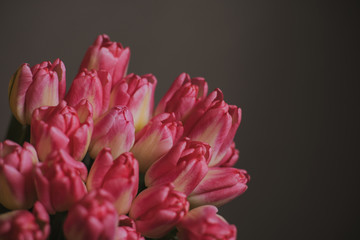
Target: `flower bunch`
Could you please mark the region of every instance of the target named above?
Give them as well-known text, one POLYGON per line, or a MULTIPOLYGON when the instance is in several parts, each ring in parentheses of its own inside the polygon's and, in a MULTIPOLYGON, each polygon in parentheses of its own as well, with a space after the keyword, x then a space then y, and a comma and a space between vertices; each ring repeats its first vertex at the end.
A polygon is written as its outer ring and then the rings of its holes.
POLYGON ((250 178, 245 170, 233 168, 240 155, 233 140, 241 120, 241 109, 225 102, 222 92, 219 88, 208 94, 208 85, 204 78, 198 77, 192 78, 186 73, 181 73, 155 107, 154 100, 157 78, 151 74, 139 75, 127 73, 131 50, 112 40, 106 35, 100 35, 86 53, 77 75, 66 94, 65 65, 60 59, 50 62, 44 62, 31 67, 24 63, 14 74, 10 81, 8 94, 13 117, 6 140, 0 143, 0 239, 114 239, 118 240, 161 239, 199 240, 204 239, 236 239, 236 227, 217 214, 217 208, 245 192, 250 178))

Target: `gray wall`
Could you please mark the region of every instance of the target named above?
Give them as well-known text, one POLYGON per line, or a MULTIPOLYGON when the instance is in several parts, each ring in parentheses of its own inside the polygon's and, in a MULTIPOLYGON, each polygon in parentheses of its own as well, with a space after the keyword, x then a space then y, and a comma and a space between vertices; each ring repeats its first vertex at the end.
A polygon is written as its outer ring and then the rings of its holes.
POLYGON ((236 143, 241 152, 237 167, 247 169, 252 178, 247 193, 221 208, 220 212, 229 222, 237 225, 240 239, 349 239, 359 233, 357 226, 359 222, 359 198, 356 194, 359 188, 358 164, 359 102, 358 89, 354 85, 359 79, 359 59, 356 18, 358 12, 356 2, 336 3, 332 1, 262 1, 101 1, 55 1, 0 2, 0 39, 1 115, 0 134, 4 137, 10 115, 7 94, 8 80, 21 63, 27 62, 33 65, 45 60, 53 60, 58 57, 64 61, 67 69, 67 82, 69 86, 76 73, 85 51, 99 33, 107 33, 112 39, 130 47, 132 52, 129 70, 138 74, 153 73, 158 79, 156 98, 157 102, 178 74, 185 71, 192 76, 203 76, 208 80, 210 90, 221 87, 228 103, 235 104, 243 108, 243 120, 236 136, 236 143))

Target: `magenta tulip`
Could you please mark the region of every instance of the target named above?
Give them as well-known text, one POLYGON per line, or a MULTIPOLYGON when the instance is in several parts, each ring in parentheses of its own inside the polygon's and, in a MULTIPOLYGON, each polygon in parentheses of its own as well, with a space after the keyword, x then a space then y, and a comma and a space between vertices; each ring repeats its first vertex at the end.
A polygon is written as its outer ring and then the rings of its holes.
POLYGON ((155 111, 155 115, 165 112, 174 112, 177 119, 183 121, 186 119, 193 108, 197 103, 206 97, 208 89, 208 86, 204 78, 198 77, 194 78, 190 78, 188 74, 182 72, 175 80, 168 91, 160 101, 155 111))
POLYGON ((173 183, 175 187, 175 190, 182 192, 189 195, 206 175, 208 171, 208 165, 211 155, 211 150, 209 145, 205 143, 194 141, 186 138, 176 144, 167 154, 152 165, 146 173, 145 178, 145 182, 146 186, 155 186, 160 184, 173 183))
POLYGON ((179 140, 183 133, 183 126, 181 121, 176 120, 174 113, 162 113, 151 119, 149 123, 140 131, 136 134, 136 138, 135 143, 131 150, 131 151, 139 162, 140 170, 141 172, 145 173, 150 166, 157 160, 170 150, 173 146, 179 140))
POLYGON ((25 141, 22 147, 16 143, 9 140, 6 140, 0 143, 0 203, 8 209, 27 209, 33 206, 36 199, 36 193, 34 183, 34 177, 33 170, 38 160, 36 152, 33 146, 25 141))
POLYGON ((112 81, 109 73, 103 70, 95 71, 97 70, 91 70, 83 69, 77 76, 73 81, 68 93, 65 98, 69 106, 75 107, 77 105, 84 99, 89 101, 93 108, 93 118, 95 119, 108 110, 110 98, 110 94, 112 81))
POLYGON ((110 147, 113 158, 117 158, 121 154, 130 150, 134 143, 135 139, 135 130, 132 116, 130 112, 127 107, 123 106, 115 106, 97 119, 94 125, 94 129, 89 149, 89 153, 92 158, 96 158, 99 152, 105 147, 110 147))
POLYGON ((49 216, 46 211, 44 207, 38 202, 36 202, 32 211, 32 213, 26 210, 18 210, 6 213, 0 215, 0 240, 21 239, 32 240, 46 240, 50 233, 49 216))
POLYGON ((142 237, 140 233, 136 231, 136 226, 134 220, 125 215, 120 215, 119 218, 119 224, 116 230, 116 233, 115 240, 145 240, 144 237, 142 237))
POLYGON ((235 226, 230 224, 221 216, 216 214, 218 210, 216 207, 207 205, 208 206, 202 206, 191 210, 180 222, 177 226, 178 232, 177 236, 179 240, 236 240, 237 231, 235 226))
POLYGON ((66 239, 71 240, 86 240, 109 239, 114 239, 118 222, 118 215, 113 205, 113 199, 111 195, 101 188, 100 190, 91 191, 91 192, 73 206, 69 211, 64 223, 63 229, 66 239))
POLYGON ((36 65, 31 68, 28 64, 22 64, 14 74, 10 81, 8 90, 10 107, 13 114, 18 121, 23 125, 30 124, 33 111, 38 107, 47 106, 56 106, 64 97, 66 89, 65 68, 64 64, 60 59, 56 59, 53 63, 47 61, 36 65))
POLYGON ((229 168, 215 167, 213 168, 209 168, 208 172, 204 178, 189 196, 188 199, 192 207, 195 207, 203 205, 212 204, 210 205, 220 206, 230 201, 236 197, 244 193, 248 189, 247 184, 250 179, 250 177, 245 170, 238 169, 234 168, 229 168))
POLYGON ((114 159, 111 154, 111 149, 105 147, 97 156, 91 168, 87 181, 87 187, 89 191, 93 189, 99 189, 101 188, 107 190, 114 197, 115 201, 114 205, 119 214, 127 214, 130 208, 132 200, 134 199, 138 191, 139 177, 139 169, 138 164, 132 153, 127 152, 120 155, 118 158, 114 159))
POLYGON ((40 161, 44 161, 51 153, 60 149, 66 150, 75 160, 81 161, 86 153, 90 142, 91 134, 93 129, 92 108, 90 104, 84 99, 74 108, 67 105, 67 103, 63 100, 58 106, 52 107, 42 107, 35 110, 33 116, 31 127, 31 142, 37 151, 40 161))
POLYGON ((130 48, 124 48, 121 43, 115 42, 110 41, 110 37, 104 34, 98 36, 93 45, 89 47, 83 59, 80 68, 80 72, 84 68, 91 70, 93 69, 98 70, 105 70, 111 74, 112 78, 112 87, 126 75, 127 69, 129 63, 130 55, 130 48))
POLYGON ((119 105, 127 106, 132 114, 134 120, 135 130, 138 131, 144 127, 147 123, 153 114, 154 96, 155 89, 157 82, 156 78, 152 74, 148 74, 141 76, 134 74, 130 74, 117 83, 113 88, 111 94, 111 98, 110 107, 114 106, 119 105))
POLYGON ((194 140, 205 142, 209 144, 213 151, 213 156, 208 166, 219 166, 232 142, 241 119, 241 109, 233 105, 227 105, 223 99, 223 95, 219 88, 214 91, 210 94, 201 102, 195 107, 191 113, 191 115, 186 121, 184 125, 184 135, 194 140))
POLYGON ((136 228, 143 236, 153 238, 160 238, 170 231, 187 213, 190 205, 186 199, 186 195, 175 190, 173 184, 168 184, 166 185, 157 185, 146 189, 139 194, 135 199, 132 204, 129 215, 136 223, 136 228))
POLYGON ((35 170, 35 184, 39 201, 40 201, 51 215, 57 212, 67 211, 72 205, 83 197, 87 192, 85 184, 87 173, 86 166, 81 162, 76 161, 62 149, 57 152, 53 152, 46 161, 38 164, 35 170))

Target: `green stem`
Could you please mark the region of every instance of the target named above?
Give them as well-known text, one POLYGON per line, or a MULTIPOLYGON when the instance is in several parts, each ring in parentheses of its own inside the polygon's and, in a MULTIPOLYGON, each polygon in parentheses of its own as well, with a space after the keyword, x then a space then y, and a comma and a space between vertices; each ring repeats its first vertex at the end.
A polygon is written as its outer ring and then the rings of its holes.
POLYGON ((7 139, 11 140, 21 145, 26 141, 29 142, 30 140, 30 126, 28 125, 23 125, 18 122, 14 116, 12 116, 8 129, 6 136, 6 140, 7 139))
POLYGON ((178 240, 177 235, 176 237, 177 231, 176 227, 175 229, 174 227, 173 230, 168 233, 168 234, 161 238, 153 239, 154 238, 149 238, 145 237, 146 240, 178 240))
POLYGON ((57 212, 56 214, 52 215, 50 215, 50 228, 51 226, 50 232, 51 230, 49 239, 60 240, 64 240, 65 238, 63 230, 63 226, 65 219, 67 215, 67 212, 57 212))
POLYGON ((139 193, 145 189, 146 189, 145 182, 145 174, 141 173, 139 173, 139 182, 138 193, 139 193))

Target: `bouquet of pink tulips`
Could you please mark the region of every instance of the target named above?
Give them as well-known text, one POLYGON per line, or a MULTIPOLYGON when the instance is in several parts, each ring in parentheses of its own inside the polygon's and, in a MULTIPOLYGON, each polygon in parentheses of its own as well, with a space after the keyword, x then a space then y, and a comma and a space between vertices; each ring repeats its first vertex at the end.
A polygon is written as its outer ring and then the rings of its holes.
POLYGON ((208 95, 208 85, 204 78, 199 77, 191 78, 186 72, 179 75, 158 104, 154 107, 154 96, 157 79, 153 74, 139 75, 126 73, 130 56, 130 49, 110 40, 107 35, 100 35, 86 53, 77 74, 66 94, 65 64, 59 59, 52 62, 43 62, 31 67, 27 64, 21 65, 11 78, 8 91, 10 106, 13 116, 6 140, 0 143, 0 239, 74 239, 78 240, 107 239, 125 240, 148 239, 176 239, 185 240, 236 239, 237 229, 217 213, 217 208, 245 192, 250 178, 246 171, 233 167, 240 156, 233 139, 241 121, 241 109, 224 101, 222 92, 218 88, 208 95))

